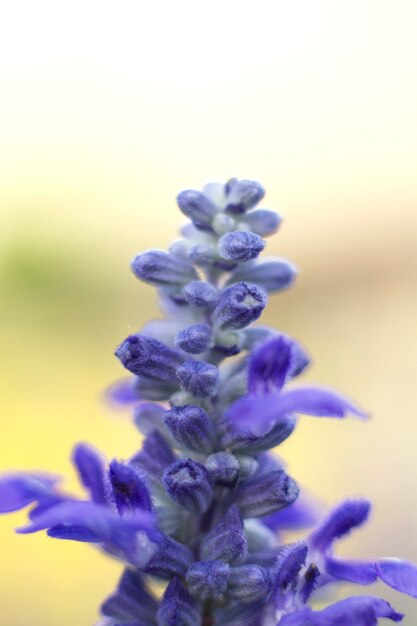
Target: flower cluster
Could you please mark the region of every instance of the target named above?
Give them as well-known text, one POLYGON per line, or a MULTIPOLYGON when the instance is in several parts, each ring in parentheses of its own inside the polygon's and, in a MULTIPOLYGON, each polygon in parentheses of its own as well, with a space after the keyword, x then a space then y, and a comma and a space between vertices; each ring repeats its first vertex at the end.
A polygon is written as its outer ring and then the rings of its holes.
POLYGON ((103 626, 375 626, 381 617, 400 622, 402 618, 385 600, 370 596, 353 596, 316 611, 309 604, 325 585, 346 581, 367 585, 379 580, 400 591, 417 597, 417 568, 410 563, 389 558, 369 562, 339 558, 334 553, 334 543, 367 520, 371 505, 364 499, 344 500, 318 524, 314 511, 278 458, 269 452, 293 433, 299 414, 337 418, 351 414, 362 417, 365 413, 347 398, 325 387, 295 383, 310 361, 302 346, 284 333, 256 324, 270 295, 292 285, 297 269, 283 258, 257 259, 265 245, 264 238, 279 229, 280 217, 270 210, 256 208, 265 192, 257 182, 233 179, 225 184, 208 184, 202 192, 187 189, 178 195, 177 205, 190 220, 168 251, 152 250, 137 255, 130 267, 137 278, 156 287, 165 318, 148 322, 142 330, 124 339, 115 354, 132 376, 110 389, 111 401, 133 406, 135 424, 144 436, 143 447, 129 459, 106 462, 92 446, 83 443, 76 446, 72 458, 89 498, 79 500, 58 490, 56 477, 46 474, 11 474, 0 477, 0 512, 11 512, 32 504, 29 524, 17 531, 24 534, 46 529, 50 537, 89 542, 126 564, 117 590, 101 606, 103 626), (303 541, 285 544, 282 533, 314 526, 303 541))

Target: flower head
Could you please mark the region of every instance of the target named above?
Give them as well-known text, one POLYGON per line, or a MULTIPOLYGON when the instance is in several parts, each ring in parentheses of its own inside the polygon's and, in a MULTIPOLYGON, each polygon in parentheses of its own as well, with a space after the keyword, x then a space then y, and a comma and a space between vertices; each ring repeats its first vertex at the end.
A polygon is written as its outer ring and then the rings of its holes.
POLYGON ((213 183, 200 190, 185 190, 177 196, 178 207, 190 221, 182 230, 183 237, 166 252, 154 249, 137 255, 130 264, 135 277, 157 288, 165 320, 155 320, 122 341, 114 353, 131 376, 109 390, 112 403, 134 405, 134 423, 145 437, 142 447, 128 459, 114 459, 109 463, 90 444, 77 444, 72 457, 87 497, 80 499, 59 491, 56 477, 39 473, 16 473, 0 477, 0 512, 7 513, 32 505, 29 523, 17 531, 23 534, 46 530, 50 537, 87 542, 126 564, 117 590, 102 604, 103 626, 369 626, 376 626, 380 617, 399 622, 403 617, 385 601, 371 596, 350 597, 315 611, 311 606, 317 591, 331 583, 350 582, 367 585, 379 580, 401 592, 417 597, 417 568, 409 562, 388 558, 365 560, 340 558, 334 553, 337 542, 368 519, 371 504, 365 499, 348 499, 336 506, 322 522, 317 523, 317 510, 277 458, 268 451, 292 435, 299 415, 341 419, 353 415, 364 418, 366 413, 344 395, 319 385, 305 385, 295 382, 310 362, 304 347, 284 333, 255 324, 265 308, 269 295, 291 286, 298 272, 289 261, 279 258, 259 259, 267 237, 277 231, 282 219, 271 210, 256 207, 266 193, 257 181, 231 179, 224 185, 213 183), (313 526, 303 541, 287 544, 283 532, 313 526), (166 585, 160 601, 150 592, 150 576, 166 585))

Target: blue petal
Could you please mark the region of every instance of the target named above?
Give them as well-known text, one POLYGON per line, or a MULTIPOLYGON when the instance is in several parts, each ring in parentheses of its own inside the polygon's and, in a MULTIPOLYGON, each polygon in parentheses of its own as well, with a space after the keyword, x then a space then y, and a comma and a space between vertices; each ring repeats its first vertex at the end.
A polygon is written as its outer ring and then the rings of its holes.
POLYGON ((379 618, 387 618, 397 622, 402 620, 403 615, 398 613, 391 607, 389 603, 381 599, 370 596, 353 596, 332 605, 321 611, 311 611, 311 609, 306 608, 296 613, 285 616, 279 621, 279 626, 376 626, 379 618))
POLYGON ((297 579, 301 567, 305 564, 307 555, 308 547, 304 542, 300 542, 284 547, 283 549, 279 554, 276 562, 274 566, 274 585, 278 588, 286 589, 291 583, 297 579))
POLYGON ((309 539, 309 543, 317 549, 324 551, 331 545, 334 540, 340 538, 349 533, 352 528, 358 527, 365 523, 368 518, 371 506, 370 502, 365 499, 355 499, 353 500, 345 500, 335 507, 330 513, 326 520, 314 530, 309 539))
POLYGON ((317 386, 306 386, 285 391, 281 394, 280 399, 282 409, 287 406, 286 412, 291 411, 315 416, 334 417, 342 418, 350 413, 362 417, 366 417, 366 413, 347 398, 333 390, 317 386))
POLYGON ((28 474, 20 473, 16 474, 4 475, 0 477, 0 513, 9 513, 23 508, 36 501, 40 502, 44 501, 48 501, 56 498, 56 494, 53 489, 54 484, 60 479, 54 476, 40 473, 28 474))
POLYGON ((371 562, 366 562, 328 557, 325 561, 326 572, 335 578, 359 584, 367 585, 374 583, 377 579, 377 573, 375 563, 371 562))
POLYGON ((228 408, 224 417, 242 428, 248 428, 255 434, 260 435, 265 433, 282 416, 293 413, 303 413, 315 416, 321 416, 342 418, 351 413, 363 417, 364 413, 349 400, 336 392, 318 387, 313 386, 309 387, 300 387, 278 393, 250 394, 239 399, 228 408))
POLYGON ((51 528, 47 531, 47 535, 53 538, 83 542, 94 543, 101 543, 102 540, 99 535, 98 535, 92 531, 81 526, 75 526, 56 525, 51 528))
POLYGON ((150 559, 150 548, 144 549, 142 554, 136 540, 137 533, 141 531, 152 534, 155 528, 152 514, 144 512, 129 518, 120 518, 116 512, 102 505, 83 501, 72 501, 62 503, 52 507, 40 514, 25 527, 18 529, 17 532, 24 534, 58 526, 66 526, 69 531, 74 527, 77 531, 81 529, 93 533, 96 541, 100 541, 119 551, 122 551, 124 557, 131 563, 141 567, 150 559))
POLYGON ((417 569, 416 565, 403 560, 391 558, 380 559, 376 564, 376 567, 378 576, 384 583, 403 593, 405 593, 417 599, 417 569))
POLYGON ((103 504, 108 503, 106 494, 105 479, 106 478, 104 461, 101 455, 91 445, 84 443, 80 443, 75 446, 73 453, 73 461, 78 471, 82 483, 87 489, 91 495, 92 501, 103 504))
POLYGON ((264 343, 257 346, 249 358, 248 379, 248 388, 250 393, 265 393, 269 391, 280 391, 286 381, 291 375, 298 365, 300 349, 295 341, 283 334, 271 338, 264 343))
POLYGON ((109 474, 113 498, 117 508, 120 514, 138 511, 152 511, 152 503, 149 491, 140 476, 138 471, 134 466, 114 460, 110 463, 109 470, 109 474))
POLYGON ((122 380, 109 387, 104 394, 107 402, 116 408, 123 408, 127 406, 131 406, 136 404, 142 400, 167 400, 178 387, 178 385, 155 379, 144 377, 131 376, 130 378, 122 380))
POLYGON ((370 596, 355 596, 341 601, 323 611, 327 618, 336 619, 344 613, 352 619, 356 626, 362 626, 377 623, 379 617, 390 619, 397 622, 402 620, 403 615, 395 611, 387 601, 370 596))
POLYGON ((299 593, 300 599, 303 604, 306 604, 311 595, 314 591, 318 585, 321 574, 320 570, 314 563, 310 563, 304 573, 303 577, 303 581, 301 585, 299 593))
POLYGON ((106 390, 106 398, 113 406, 119 407, 128 406, 138 402, 140 400, 135 385, 135 377, 130 377, 116 382, 106 390))

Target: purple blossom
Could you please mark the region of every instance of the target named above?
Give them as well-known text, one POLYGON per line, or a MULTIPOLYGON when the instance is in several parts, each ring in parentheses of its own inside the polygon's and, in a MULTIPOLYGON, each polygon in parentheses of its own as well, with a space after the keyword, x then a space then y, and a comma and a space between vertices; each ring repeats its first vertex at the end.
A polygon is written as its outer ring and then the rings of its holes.
POLYGON ((391 558, 348 559, 337 555, 337 542, 369 520, 370 504, 365 498, 343 500, 319 523, 317 503, 300 488, 279 459, 268 451, 292 435, 300 414, 341 419, 351 414, 363 418, 367 414, 345 396, 326 387, 295 382, 310 363, 304 347, 286 334, 267 327, 254 325, 267 304, 267 295, 291 286, 298 271, 287 259, 256 259, 266 245, 262 238, 276 231, 282 219, 270 209, 255 209, 266 193, 258 182, 232 178, 224 185, 212 183, 201 191, 185 190, 176 197, 179 208, 191 221, 181 231, 184 238, 174 243, 167 252, 152 250, 136 255, 130 267, 137 278, 156 287, 166 319, 149 321, 141 331, 126 338, 115 351, 120 363, 133 375, 117 383, 106 393, 113 405, 132 406, 134 423, 145 437, 141 448, 128 459, 114 459, 109 463, 94 447, 82 442, 75 447, 72 458, 87 497, 79 499, 59 490, 57 477, 44 473, 12 473, 0 477, 0 513, 9 513, 31 505, 28 524, 17 530, 21 535, 45 530, 50 537, 89 543, 126 564, 118 586, 101 607, 104 626, 376 626, 381 617, 399 622, 403 617, 384 600, 370 596, 352 596, 316 611, 314 603, 317 590, 346 582, 369 585, 377 581, 417 598, 417 567, 410 562, 391 558), (303 540, 287 544, 285 531, 312 528, 303 540), (148 584, 155 578, 166 586, 159 600, 153 595, 148 584))

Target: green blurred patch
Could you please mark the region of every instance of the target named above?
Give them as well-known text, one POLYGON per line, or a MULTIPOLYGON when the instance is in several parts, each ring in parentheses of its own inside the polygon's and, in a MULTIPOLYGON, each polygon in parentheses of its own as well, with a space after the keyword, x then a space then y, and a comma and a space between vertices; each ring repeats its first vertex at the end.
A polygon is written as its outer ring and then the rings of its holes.
POLYGON ((36 241, 14 241, 3 252, 3 257, 0 269, 0 286, 5 296, 12 296, 26 294, 32 299, 38 299, 45 303, 45 298, 54 298, 58 295, 65 297, 70 296, 71 292, 81 290, 85 285, 85 277, 66 251, 52 247, 44 242, 36 241))
POLYGON ((0 260, 0 285, 1 315, 6 326, 17 328, 23 323, 38 328, 47 325, 51 331, 55 325, 60 328, 76 322, 82 325, 94 316, 99 325, 107 320, 98 312, 111 310, 118 282, 112 274, 110 267, 98 267, 97 256, 70 241, 67 246, 55 244, 36 237, 32 239, 17 237, 6 242, 2 250, 0 260))
POLYGON ((45 238, 35 231, 31 236, 27 231, 17 234, 4 241, 0 254, 0 320, 3 334, 28 333, 63 335, 99 343, 105 332, 121 336, 131 328, 138 328, 150 317, 156 314, 156 298, 149 287, 136 281, 128 269, 128 263, 114 262, 113 251, 105 250, 99 245, 92 245, 90 241, 82 241, 72 237, 65 241, 54 242, 45 238))

